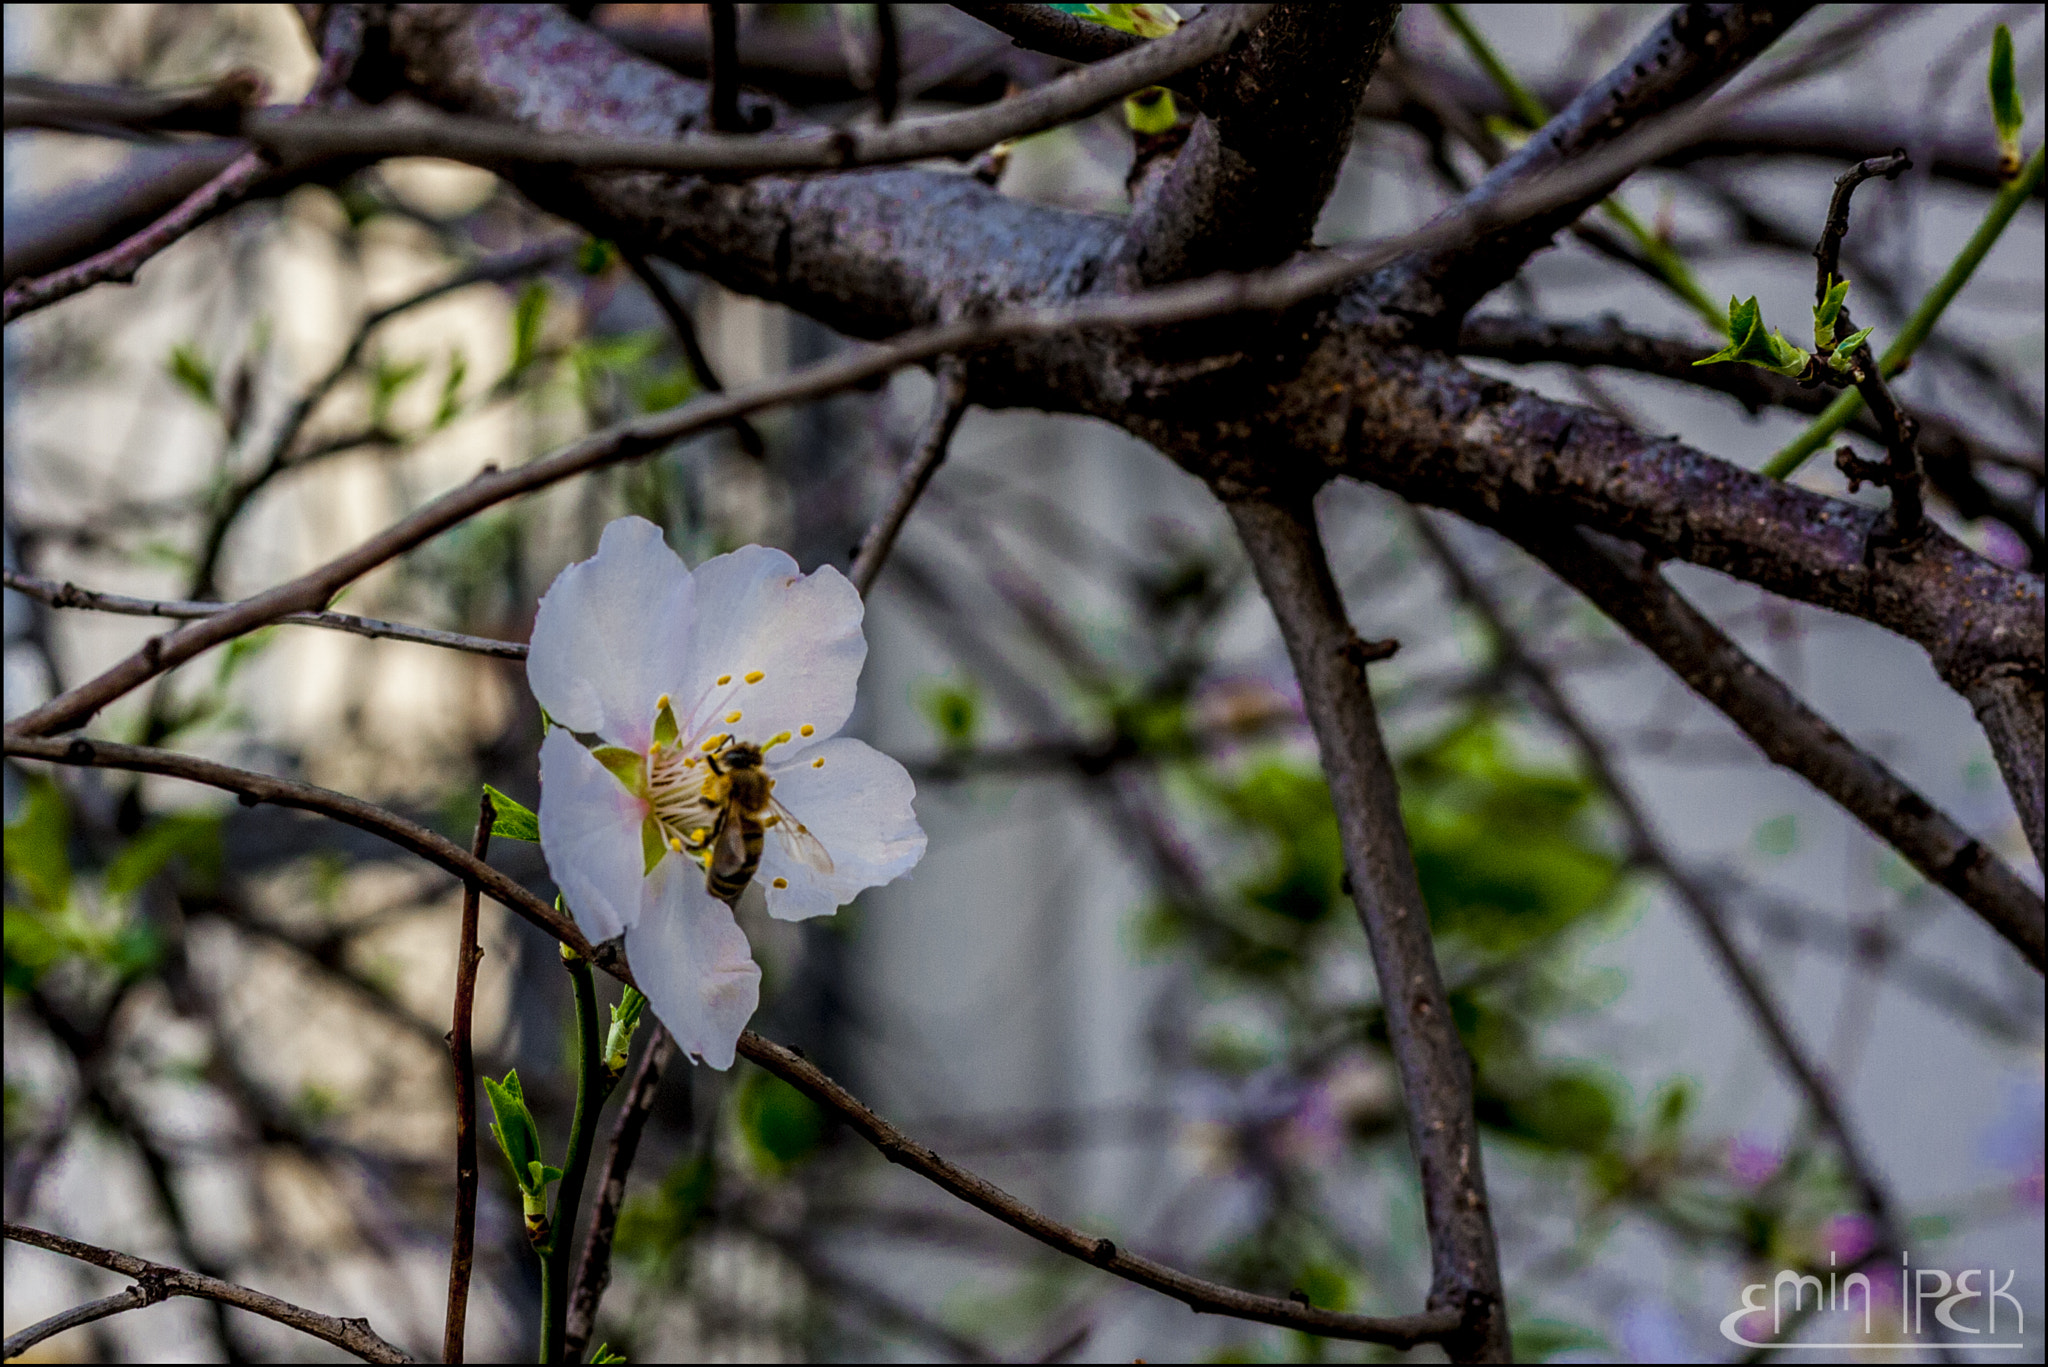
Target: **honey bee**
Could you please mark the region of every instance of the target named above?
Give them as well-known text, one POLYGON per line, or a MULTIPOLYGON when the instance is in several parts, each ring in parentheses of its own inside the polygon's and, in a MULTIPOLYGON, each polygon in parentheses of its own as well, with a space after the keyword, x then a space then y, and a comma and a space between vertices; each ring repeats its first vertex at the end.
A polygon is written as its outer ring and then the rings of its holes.
POLYGON ((706 891, 731 905, 739 897, 758 870, 767 830, 773 829, 785 849, 798 861, 819 874, 831 874, 835 865, 821 843, 773 795, 774 780, 764 772, 762 747, 753 743, 730 741, 702 757, 707 770, 688 813, 679 813, 677 823, 701 837, 693 843, 706 868, 706 891))

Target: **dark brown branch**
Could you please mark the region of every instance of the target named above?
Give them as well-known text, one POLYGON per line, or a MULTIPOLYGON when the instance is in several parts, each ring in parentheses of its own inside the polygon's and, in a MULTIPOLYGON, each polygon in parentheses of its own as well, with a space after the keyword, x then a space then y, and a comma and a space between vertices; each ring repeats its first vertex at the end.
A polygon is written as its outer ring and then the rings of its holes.
MULTIPOLYGON (((713 395, 727 392, 704 350, 692 316, 644 254, 630 248, 621 248, 621 255, 669 323, 698 388, 713 395)), ((731 428, 744 453, 757 460, 765 458, 765 445, 757 429, 743 416, 732 421, 731 428)))
POLYGON ((13 1361, 39 1342, 66 1331, 117 1314, 155 1304, 162 1298, 162 1293, 150 1284, 138 1283, 110 1296, 78 1306, 49 1317, 7 1337, 0 1349, 0 1360, 13 1361))
POLYGON ((877 3, 873 7, 876 30, 876 45, 874 90, 878 120, 884 126, 895 119, 902 95, 901 87, 903 76, 900 34, 894 5, 886 3, 877 3))
MULTIPOLYGON (((8 322, 106 281, 131 282, 142 265, 227 207, 243 198, 254 185, 270 176, 274 165, 259 149, 242 154, 211 180, 187 196, 176 208, 134 236, 83 261, 41 277, 11 283, 5 291, 0 320, 8 322)), ((300 107, 301 111, 327 105, 344 86, 363 44, 364 24, 361 6, 333 5, 327 23, 325 54, 314 84, 300 107)))
POLYGON ((1050 1247, 1130 1281, 1187 1303, 1195 1310, 1277 1325, 1324 1337, 1405 1347, 1446 1338, 1459 1330, 1459 1313, 1438 1309, 1410 1316, 1374 1317, 1312 1308, 1290 1299, 1248 1293, 1197 1278, 1047 1217, 974 1174, 949 1162, 889 1124, 804 1057, 749 1030, 741 1035, 738 1052, 820 1102, 888 1159, 921 1175, 955 1196, 1050 1247))
MULTIPOLYGON (((1460 201, 1465 210, 1483 204, 1615 140, 1644 121, 1710 93, 1768 47, 1811 7, 1802 3, 1766 4, 1680 5, 1605 77, 1588 87, 1460 201)), ((1506 228, 1476 233, 1452 245, 1415 255, 1375 281, 1372 293, 1382 306, 1420 329, 1414 340, 1447 344, 1470 306, 1518 273, 1526 259, 1621 182, 1620 175, 1547 212, 1522 217, 1506 228)))
MULTIPOLYGON (((5 587, 54 606, 178 620, 205 619, 235 606, 230 603, 143 599, 88 590, 69 582, 62 583, 4 570, 5 587)), ((278 619, 281 623, 329 628, 369 638, 407 641, 509 660, 524 660, 528 650, 526 644, 417 627, 337 612, 293 613, 278 619)))
POLYGON ((1379 3, 1343 5, 1278 4, 1225 61, 1226 74, 1171 165, 1134 208, 1116 264, 1136 282, 1152 285, 1228 269, 1244 270, 1272 265, 1305 247, 1352 143, 1357 106, 1392 31, 1397 6, 1379 3))
POLYGON ((731 134, 747 131, 739 110, 739 65, 737 51, 738 6, 730 3, 715 3, 707 6, 711 36, 710 82, 711 88, 710 113, 712 130, 731 134))
POLYGON ((1428 1307, 1458 1316, 1459 1328, 1443 1345, 1454 1361, 1508 1361, 1510 1352, 1507 1312, 1473 1106, 1471 1061, 1459 1036, 1435 957, 1429 923, 1401 814, 1396 780, 1381 735, 1364 667, 1371 651, 1352 630, 1327 563, 1311 502, 1305 493, 1287 501, 1232 501, 1228 507, 1289 653, 1334 802, 1354 901, 1370 943, 1391 1046, 1403 1085, 1410 1144, 1418 1162, 1433 1268, 1428 1307))
MULTIPOLYGON (((243 114, 233 132, 282 159, 287 166, 336 157, 438 155, 490 167, 528 165, 554 168, 659 170, 734 175, 843 169, 968 154, 1085 116, 1123 97, 1222 55, 1269 7, 1265 5, 1215 6, 1180 31, 991 106, 869 129, 849 128, 764 137, 718 132, 686 138, 623 138, 578 134, 545 134, 487 121, 420 111, 291 115, 265 110, 243 114)), ((583 29, 586 41, 603 42, 583 29)))
POLYGON ((247 806, 260 802, 321 814, 380 836, 463 879, 476 881, 485 893, 554 938, 610 970, 617 956, 595 952, 575 925, 540 898, 493 867, 476 860, 445 837, 385 809, 342 793, 165 750, 81 739, 44 739, 8 734, 5 740, 6 756, 79 766, 111 768, 176 777, 238 794, 247 806))
POLYGON ((214 1302, 256 1313, 339 1347, 366 1361, 385 1363, 409 1363, 417 1360, 379 1337, 365 1319, 337 1318, 306 1309, 261 1292, 211 1277, 77 1241, 34 1228, 9 1222, 5 1226, 5 1238, 104 1268, 136 1280, 160 1299, 166 1296, 185 1296, 214 1302))
MULTIPOLYGON (((747 1030, 739 1039, 739 1052, 827 1106, 888 1158, 1041 1242, 1130 1281, 1181 1300, 1200 1310, 1279 1325, 1318 1335, 1404 1347, 1454 1334, 1461 1320, 1457 1312, 1435 1312, 1384 1318, 1320 1310, 1207 1282, 1050 1219, 967 1170, 951 1164, 879 1118, 849 1092, 792 1051, 747 1030)), ((47 740, 8 735, 4 753, 19 758, 162 774, 325 815, 385 837, 466 880, 475 880, 487 894, 592 961, 622 983, 633 983, 632 971, 614 941, 594 951, 577 928, 527 890, 439 836, 389 812, 341 794, 167 751, 81 740, 47 740)))
POLYGON ((1585 766, 1621 818, 1633 859, 1653 870, 1674 892, 1747 1006, 1755 1024, 1836 1149, 1844 1171, 1888 1247, 1900 1246, 1888 1199, 1830 1084, 1799 1042, 1760 973, 1730 932, 1726 914, 1702 881, 1671 854, 1622 776, 1608 745, 1572 704, 1549 669, 1531 653, 1505 618, 1496 600, 1425 516, 1417 514, 1412 524, 1445 570, 1458 597, 1476 611, 1502 658, 1526 682, 1543 712, 1571 739, 1585 766))
POLYGON ((1743 731, 1771 761, 1801 776, 1901 854, 1929 880, 1948 890, 2019 950, 2038 972, 2048 965, 2048 921, 2041 898, 1991 851, 1876 759, 1859 749, 1673 590, 1638 548, 1600 535, 1565 527, 1547 535, 1523 534, 1520 543, 1656 655, 1690 687, 1743 731))
POLYGON ((611 1257, 617 1221, 623 1205, 627 1179, 637 1154, 637 1148, 656 1099, 664 1072, 674 1053, 673 1040, 659 1023, 650 1021, 650 1035, 630 1085, 617 1110, 597 1194, 592 1207, 578 1266, 569 1294, 565 1342, 569 1360, 580 1361, 594 1329, 597 1312, 611 1278, 611 1257))
POLYGON ((965 364, 949 359, 938 365, 931 411, 909 459, 905 463, 890 502, 864 535, 848 576, 864 598, 879 574, 908 515, 945 458, 952 436, 967 407, 968 387, 965 364))
MULTIPOLYGON (((1853 493, 1865 479, 1881 483, 1891 491, 1890 524, 1884 535, 1887 545, 1910 546, 1925 530, 1922 494, 1923 470, 1916 442, 1918 425, 1892 393, 1868 341, 1860 344, 1850 362, 1853 381, 1875 421, 1888 456, 1882 467, 1861 461, 1848 447, 1837 453, 1837 466, 1848 479, 1853 493)), ((1866 180, 1879 177, 1892 181, 1912 164, 1901 149, 1887 156, 1863 160, 1842 173, 1836 180, 1822 234, 1813 252, 1816 259, 1816 305, 1824 300, 1837 275, 1841 246, 1847 233, 1850 205, 1855 189, 1866 180)), ((1835 322, 1838 336, 1855 332, 1850 310, 1844 304, 1835 322)))
MULTIPOLYGON (((447 1042, 455 1073, 456 1107, 456 1201, 444 1327, 443 1362, 452 1364, 463 1363, 467 1304, 473 1268, 478 1171, 476 1088, 472 1025, 477 968, 483 954, 478 942, 480 885, 469 879, 464 886, 451 1027, 447 1042)), ((496 812, 488 792, 480 798, 479 814, 471 849, 472 859, 482 864, 488 852, 496 812)))

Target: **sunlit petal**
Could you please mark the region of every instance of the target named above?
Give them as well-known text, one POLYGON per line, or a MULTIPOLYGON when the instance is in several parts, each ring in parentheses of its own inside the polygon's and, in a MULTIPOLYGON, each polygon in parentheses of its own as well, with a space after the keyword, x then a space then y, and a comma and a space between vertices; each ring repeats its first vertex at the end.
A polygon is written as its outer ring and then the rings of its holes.
POLYGON ((914 866, 925 851, 926 839, 913 810, 914 783, 901 764, 860 741, 838 737, 769 765, 776 799, 815 836, 833 862, 829 875, 808 867, 775 832, 769 832, 756 881, 762 885, 770 913, 780 919, 797 920, 830 913, 852 900, 863 889, 888 883, 914 866))
POLYGON ((647 808, 562 727, 555 728, 545 739, 540 751, 541 793, 539 816, 542 850, 552 876, 584 934, 594 943, 617 936, 638 919, 642 902, 641 827, 647 808))
POLYGON ((749 943, 728 907, 705 892, 701 872, 687 860, 672 858, 663 861, 647 878, 645 907, 637 924, 627 932, 626 951, 637 983, 659 1020, 683 1050, 720 1071, 731 1067, 738 1038, 759 1003, 760 970, 751 958, 749 943))

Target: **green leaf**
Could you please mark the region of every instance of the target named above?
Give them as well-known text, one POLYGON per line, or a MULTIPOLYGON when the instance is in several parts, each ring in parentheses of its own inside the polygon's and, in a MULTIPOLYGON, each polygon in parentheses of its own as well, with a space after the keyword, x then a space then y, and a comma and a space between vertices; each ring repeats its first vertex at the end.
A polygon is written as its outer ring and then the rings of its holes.
POLYGON ((918 687, 917 703, 944 743, 951 749, 969 749, 974 743, 980 720, 979 694, 971 680, 963 684, 933 680, 918 687))
POLYGON ((502 837, 538 844, 540 837, 537 816, 534 812, 487 783, 482 789, 491 801, 494 815, 491 834, 495 837, 502 837))
POLYGON ((460 412, 460 389, 466 378, 466 355, 459 348, 451 351, 448 370, 445 376, 435 416, 431 424, 432 430, 439 430, 449 425, 460 412))
POLYGON ((1158 135, 1171 131, 1178 122, 1177 107, 1171 92, 1162 87, 1154 86, 1137 92, 1124 100, 1123 107, 1128 126, 1136 133, 1146 135, 1158 135))
POLYGON ((1170 34, 1179 26, 1180 16, 1171 6, 1158 4, 1056 4, 1053 8, 1083 19, 1146 38, 1154 38, 1170 34))
POLYGON ((809 1156, 824 1139, 827 1121, 817 1104, 788 1083, 760 1070, 750 1070, 740 1089, 736 1112, 747 1147, 759 1166, 776 1175, 809 1156))
POLYGON ((671 852, 656 819, 651 814, 643 819, 641 830, 643 853, 643 876, 650 875, 661 861, 671 852))
POLYGON ((372 370, 371 418, 373 427, 381 431, 388 428, 391 408, 397 397, 416 380, 426 372, 427 364, 423 359, 397 363, 381 353, 375 359, 372 370))
POLYGON ((2015 79, 2012 39, 2008 27, 2001 23, 1995 30, 1988 79, 1991 106, 2001 152, 2001 174, 2008 179, 2020 170, 2019 133, 2024 120, 2022 102, 2015 79))
POLYGON ((1854 356, 1874 330, 1873 326, 1864 328, 1841 340, 1828 360, 1831 367, 1838 371, 1845 372, 1851 368, 1854 356))
POLYGON ((1811 359, 1808 353, 1788 343, 1776 329, 1765 335, 1757 299, 1753 296, 1743 303, 1730 298, 1730 345, 1721 351, 1692 363, 1696 365, 1727 362, 1740 362, 1795 377, 1805 372, 1811 359))
POLYGON ((665 695, 661 700, 653 730, 653 742, 664 747, 674 746, 680 733, 669 701, 665 695))
POLYGON ((538 1190, 531 1182, 531 1169, 539 1164, 540 1140, 537 1125, 525 1101, 516 1070, 511 1070, 501 1083, 483 1075, 482 1081, 497 1121, 492 1130, 520 1187, 530 1193, 538 1190))
POLYGON ((1817 351, 1827 352, 1834 346, 1834 326, 1840 314, 1850 286, 1846 279, 1832 281, 1821 303, 1814 307, 1814 333, 1817 351))
POLYGON ((606 1342, 600 1344, 594 1351, 589 1359, 591 1364, 610 1364, 627 1363, 629 1359, 617 1353, 606 1342))
POLYGON ((173 380, 207 408, 217 408, 215 371, 191 342, 180 342, 174 346, 167 363, 167 372, 173 380))
POLYGON ((647 757, 637 751, 617 746, 600 746, 592 749, 591 754, 635 796, 646 802, 649 797, 647 782, 647 757))
POLYGON ((523 288, 515 305, 512 333, 512 349, 507 379, 519 377, 536 359, 539 336, 549 303, 549 291, 546 282, 533 279, 523 288))
POLYGON ((6 876, 39 911, 61 911, 69 901, 72 875, 68 852, 70 831, 68 809, 60 789, 47 777, 33 776, 27 779, 18 817, 5 825, 4 858, 6 876))
POLYGON ((126 900, 174 859, 182 859, 194 877, 208 886, 217 880, 222 864, 221 825, 219 816, 208 813, 186 813, 161 818, 129 842, 108 866, 105 876, 106 892, 112 897, 126 900))

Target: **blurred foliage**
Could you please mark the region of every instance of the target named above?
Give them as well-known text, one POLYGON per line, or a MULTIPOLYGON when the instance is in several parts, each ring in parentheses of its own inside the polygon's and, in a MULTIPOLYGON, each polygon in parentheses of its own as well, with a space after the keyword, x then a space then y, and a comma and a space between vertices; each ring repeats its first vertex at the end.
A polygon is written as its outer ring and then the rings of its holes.
POLYGON ((734 1115, 747 1153, 759 1169, 770 1176, 783 1174, 811 1156, 819 1148, 828 1130, 828 1119, 816 1103, 788 1083, 750 1065, 735 1096, 734 1115))

